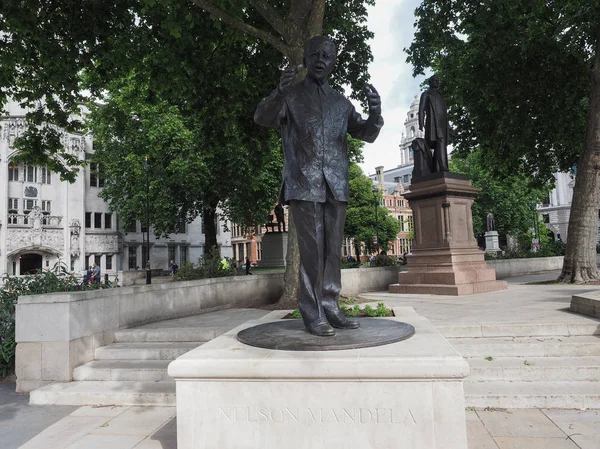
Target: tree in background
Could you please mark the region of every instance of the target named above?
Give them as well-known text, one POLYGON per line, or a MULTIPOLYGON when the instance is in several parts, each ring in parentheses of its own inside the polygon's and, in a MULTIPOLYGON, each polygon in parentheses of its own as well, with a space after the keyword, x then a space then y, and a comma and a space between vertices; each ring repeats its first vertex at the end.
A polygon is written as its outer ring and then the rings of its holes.
MULTIPOLYGON (((473 214, 473 228, 475 236, 481 237, 485 233, 486 217, 489 211, 493 213, 497 232, 502 236, 509 235, 518 239, 522 243, 528 242, 524 249, 528 249, 531 241, 531 230, 537 222, 538 213, 533 210, 531 204, 540 204, 548 194, 549 188, 543 189, 535 187, 530 177, 520 174, 513 174, 502 176, 494 175, 487 165, 481 152, 476 150, 466 155, 453 154, 450 160, 450 169, 454 172, 466 174, 474 186, 481 189, 474 202, 472 210, 473 214)), ((546 227, 542 225, 540 229, 544 231, 546 227)))
POLYGON ((498 175, 521 173, 530 176, 542 186, 551 179, 554 172, 570 170, 577 163, 577 174, 569 224, 569 232, 563 269, 559 282, 585 282, 599 279, 595 250, 600 200, 600 185, 598 177, 600 158, 600 3, 596 0, 568 0, 561 2, 506 0, 425 0, 416 10, 417 21, 414 41, 407 50, 415 75, 429 68, 439 73, 443 92, 449 107, 449 115, 457 130, 456 152, 467 153, 478 147, 486 164, 498 175))
POLYGON ((354 240, 355 253, 360 261, 361 247, 365 247, 365 254, 372 254, 378 250, 388 251, 390 241, 395 241, 400 228, 398 221, 391 216, 387 208, 381 205, 382 192, 378 190, 374 195, 372 180, 364 174, 359 166, 355 163, 351 163, 349 167, 349 185, 350 193, 344 232, 345 237, 354 240), (379 240, 375 245, 374 240, 378 234, 379 240))

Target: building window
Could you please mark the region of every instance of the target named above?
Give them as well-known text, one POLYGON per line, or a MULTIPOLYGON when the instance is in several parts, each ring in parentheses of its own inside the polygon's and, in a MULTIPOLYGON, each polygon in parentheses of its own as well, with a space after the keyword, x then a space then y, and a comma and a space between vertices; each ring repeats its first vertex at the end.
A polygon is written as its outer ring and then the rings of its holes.
POLYGON ((107 270, 112 270, 112 267, 113 255, 106 255, 105 268, 107 270))
POLYGON ((23 207, 24 213, 29 213, 36 205, 37 207, 37 200, 31 199, 24 199, 23 202, 23 207))
POLYGON ((105 228, 108 229, 112 229, 112 213, 105 213, 105 228))
POLYGON ((102 213, 94 213, 94 228, 98 229, 102 228, 102 213))
POLYGON ((188 259, 188 253, 187 255, 188 248, 185 246, 181 246, 179 247, 180 253, 180 265, 183 265, 183 263, 186 263, 188 259))
POLYGON ((36 166, 26 165, 25 168, 25 178, 26 182, 35 183, 37 182, 37 171, 38 171, 36 166))
POLYGON ((413 216, 411 215, 410 214, 407 218, 408 229, 406 230, 409 232, 413 231, 413 216))
POLYGON ((43 200, 41 202, 41 206, 42 212, 46 214, 50 214, 51 210, 51 201, 43 200))
POLYGON ((257 242, 257 260, 262 260, 262 242, 257 242))
POLYGON ((413 125, 410 129, 411 137, 414 137, 415 135, 415 128, 413 125))
POLYGON ((175 233, 179 234, 182 233, 186 233, 186 220, 184 219, 178 221, 175 226, 175 233))
POLYGON ((19 164, 12 161, 10 161, 8 165, 8 180, 11 181, 18 181, 19 179, 19 164))
POLYGON ((137 232, 137 221, 133 221, 128 228, 129 229, 125 232, 133 233, 137 232))
POLYGON ((92 213, 90 212, 86 212, 85 215, 85 228, 91 228, 91 219, 92 213))
POLYGON ((403 181, 404 183, 408 183, 409 181, 409 175, 407 174, 403 176, 403 181))
POLYGON ((8 198, 8 212, 14 214, 18 213, 18 199, 16 198, 8 198))
POLYGON ((131 246, 128 249, 128 268, 131 269, 137 269, 138 265, 137 260, 137 247, 131 246))
POLYGON ((51 171, 48 169, 44 167, 42 167, 41 170, 41 180, 42 184, 51 184, 51 171))
POLYGON ((94 255, 94 263, 99 267, 101 267, 101 255, 94 255))
POLYGON ((90 187, 103 187, 105 182, 102 171, 104 170, 102 164, 96 163, 90 163, 90 187))
POLYGON ((72 272, 76 271, 75 270, 75 259, 71 259, 70 266, 71 273, 72 272))

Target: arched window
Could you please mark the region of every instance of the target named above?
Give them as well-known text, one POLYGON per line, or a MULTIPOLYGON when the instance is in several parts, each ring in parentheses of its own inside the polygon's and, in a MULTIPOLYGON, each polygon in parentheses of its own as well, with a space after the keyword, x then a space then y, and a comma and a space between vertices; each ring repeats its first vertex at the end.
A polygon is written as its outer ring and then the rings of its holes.
POLYGON ((11 160, 8 165, 8 177, 9 181, 18 181, 19 179, 19 167, 18 163, 14 162, 11 160))
POLYGON ((415 128, 413 125, 410 130, 411 132, 411 137, 414 137, 415 135, 415 128))

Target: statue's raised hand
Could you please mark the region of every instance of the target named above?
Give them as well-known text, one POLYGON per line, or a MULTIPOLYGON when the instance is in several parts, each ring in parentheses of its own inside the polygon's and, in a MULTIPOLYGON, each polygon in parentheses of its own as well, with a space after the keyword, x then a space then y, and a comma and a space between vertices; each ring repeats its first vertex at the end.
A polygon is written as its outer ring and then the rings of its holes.
POLYGON ((281 75, 279 84, 277 89, 281 93, 285 93, 289 88, 292 84, 293 80, 296 75, 303 67, 303 65, 299 65, 295 67, 289 66, 283 71, 281 75))
POLYGON ((379 95, 377 91, 372 84, 366 84, 364 87, 367 96, 367 100, 369 112, 370 115, 381 115, 381 100, 379 95))

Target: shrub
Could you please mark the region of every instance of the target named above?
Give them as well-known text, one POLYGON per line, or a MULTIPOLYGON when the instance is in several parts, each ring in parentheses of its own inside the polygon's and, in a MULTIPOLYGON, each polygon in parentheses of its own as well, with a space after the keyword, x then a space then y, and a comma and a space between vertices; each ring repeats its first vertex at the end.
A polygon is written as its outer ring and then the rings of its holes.
POLYGON ((361 262, 359 261, 355 261, 357 262, 342 262, 341 265, 341 269, 360 268, 361 266, 361 262))
POLYGON ((392 266, 393 266, 397 265, 396 260, 387 255, 383 254, 378 254, 375 258, 373 265, 377 267, 392 266))
POLYGON ((237 264, 235 260, 231 258, 221 258, 217 248, 214 248, 209 252, 203 255, 199 258, 197 266, 191 263, 183 263, 173 278, 174 281, 193 280, 237 275, 237 264))

